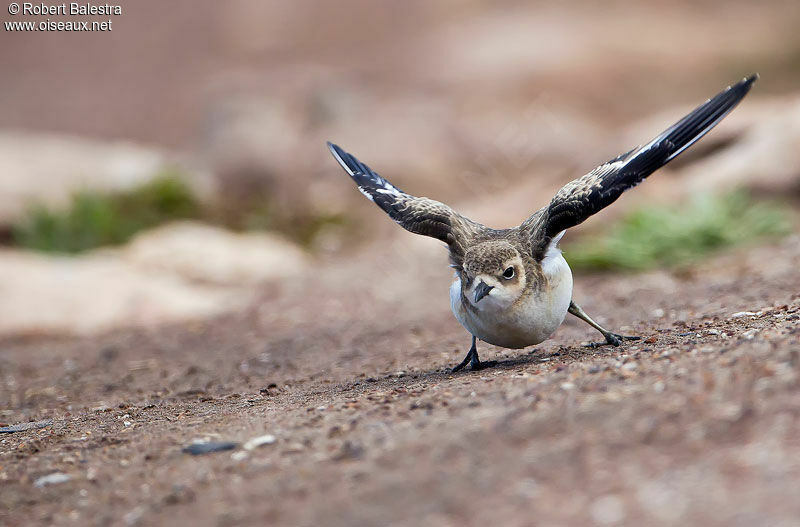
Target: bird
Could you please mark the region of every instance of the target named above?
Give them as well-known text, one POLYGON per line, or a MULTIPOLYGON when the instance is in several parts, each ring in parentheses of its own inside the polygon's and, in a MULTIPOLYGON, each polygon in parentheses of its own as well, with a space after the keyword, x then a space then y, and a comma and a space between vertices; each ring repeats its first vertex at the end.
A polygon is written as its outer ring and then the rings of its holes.
POLYGON ((558 245, 567 230, 578 225, 618 199, 623 192, 637 185, 658 169, 673 160, 717 125, 749 92, 759 74, 753 74, 730 86, 700 105, 650 141, 615 157, 562 187, 548 204, 535 212, 516 227, 505 229, 489 228, 458 213, 446 204, 424 197, 416 197, 399 189, 354 156, 329 141, 327 145, 334 158, 355 182, 360 192, 409 232, 439 239, 448 246, 450 263, 456 275, 450 290, 450 305, 455 318, 472 336, 471 347, 462 361, 450 370, 454 373, 469 365, 473 371, 496 365, 496 361, 480 361, 477 348, 477 339, 504 348, 519 349, 541 343, 554 333, 569 313, 581 319, 601 333, 605 340, 589 346, 609 345, 618 346, 624 341, 641 338, 611 332, 596 322, 574 301, 572 272, 558 245))

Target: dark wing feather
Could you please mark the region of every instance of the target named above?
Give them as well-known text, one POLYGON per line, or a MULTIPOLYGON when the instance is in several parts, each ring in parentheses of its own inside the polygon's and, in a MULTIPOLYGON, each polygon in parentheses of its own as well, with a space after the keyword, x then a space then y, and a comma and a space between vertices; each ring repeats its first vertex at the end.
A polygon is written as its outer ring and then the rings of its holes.
POLYGON ((328 146, 334 157, 353 179, 362 193, 383 210, 396 222, 410 232, 436 238, 449 245, 454 264, 460 265, 466 245, 471 237, 485 228, 481 225, 460 215, 443 203, 423 197, 417 197, 407 194, 390 183, 352 155, 346 152, 338 146, 329 142, 328 146))
POLYGON ((757 78, 757 74, 746 78, 705 102, 647 144, 636 148, 598 167, 584 176, 569 183, 560 189, 544 212, 534 223, 545 230, 537 233, 545 243, 564 230, 579 224, 591 216, 612 203, 626 190, 638 184, 655 171, 673 159, 703 136, 727 115, 746 95, 757 78))

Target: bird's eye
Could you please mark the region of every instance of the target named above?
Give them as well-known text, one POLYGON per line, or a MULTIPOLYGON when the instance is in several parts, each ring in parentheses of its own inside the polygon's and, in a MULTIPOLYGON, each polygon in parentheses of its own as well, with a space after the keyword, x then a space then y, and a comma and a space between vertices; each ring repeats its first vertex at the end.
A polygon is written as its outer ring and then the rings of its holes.
POLYGON ((513 267, 508 267, 503 273, 503 277, 506 279, 511 279, 513 278, 515 273, 514 271, 514 267, 512 266, 513 267))

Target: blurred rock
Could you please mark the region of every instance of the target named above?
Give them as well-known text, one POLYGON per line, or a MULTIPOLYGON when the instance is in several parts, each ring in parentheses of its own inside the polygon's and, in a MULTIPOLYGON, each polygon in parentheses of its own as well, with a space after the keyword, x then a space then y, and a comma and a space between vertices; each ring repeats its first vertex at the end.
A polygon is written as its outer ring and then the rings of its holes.
POLYGON ((17 432, 43 428, 50 426, 54 422, 50 419, 46 419, 48 420, 44 420, 33 422, 29 422, 8 426, 0 427, 0 433, 13 433, 17 432))
POLYGON ((187 280, 210 284, 240 287, 260 283, 274 278, 294 275, 304 272, 309 260, 301 248, 277 235, 265 232, 236 233, 220 228, 196 222, 178 222, 140 234, 123 252, 124 259, 143 271, 151 273, 168 274, 187 280))
POLYGON ((238 446, 237 443, 231 442, 222 442, 210 441, 208 442, 195 443, 183 448, 182 451, 195 456, 230 450, 234 449, 238 446))
POLYGON ((243 291, 192 284, 168 273, 161 274, 139 268, 111 252, 99 252, 79 257, 53 256, 14 250, 0 250, 0 333, 6 334, 59 332, 72 333, 91 333, 121 326, 158 324, 173 321, 209 317, 239 306, 248 299, 243 291))
POLYGON ((255 437, 247 441, 243 446, 244 449, 249 451, 254 450, 259 447, 266 445, 274 444, 277 440, 275 436, 270 434, 261 436, 255 437))
POLYGON ((53 485, 67 482, 71 480, 73 476, 58 472, 54 473, 40 477, 34 481, 34 486, 40 488, 50 485, 53 485))
POLYGON ((800 97, 778 99, 762 103, 745 112, 749 127, 743 130, 731 143, 688 166, 679 174, 686 188, 692 191, 718 191, 741 186, 757 191, 777 195, 800 191, 800 97))
POLYGON ((267 233, 237 233, 193 222, 181 222, 146 232, 121 249, 100 250, 79 256, 55 256, 15 250, 0 250, 0 333, 60 332, 86 334, 122 326, 160 324, 183 320, 208 318, 242 307, 252 300, 257 290, 254 286, 272 279, 293 276, 308 269, 308 258, 302 249, 276 235, 267 233))
MULTIPOLYGON (((160 150, 123 141, 101 141, 63 135, 4 130, 0 132, 0 171, 4 175, 0 180, 0 223, 7 223, 20 215, 32 203, 41 203, 58 206, 65 203, 72 193, 85 188, 100 190, 119 190, 133 187, 148 181, 165 169, 182 165, 177 158, 160 150)), ((180 168, 183 173, 193 173, 187 181, 201 194, 208 193, 211 180, 201 171, 180 168)))

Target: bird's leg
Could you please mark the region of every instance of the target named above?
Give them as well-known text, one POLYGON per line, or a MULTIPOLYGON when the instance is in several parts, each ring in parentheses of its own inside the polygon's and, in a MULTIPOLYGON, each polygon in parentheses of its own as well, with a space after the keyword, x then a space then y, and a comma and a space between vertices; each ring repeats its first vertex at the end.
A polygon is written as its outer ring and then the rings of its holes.
POLYGON ((469 363, 472 371, 475 371, 496 365, 496 361, 487 361, 481 362, 479 359, 477 349, 477 339, 473 334, 472 339, 472 344, 470 349, 464 359, 456 366, 451 370, 451 374, 457 372, 465 367, 469 363))
POLYGON ((601 343, 591 343, 586 346, 594 348, 607 344, 615 346, 621 345, 623 340, 638 340, 642 337, 636 336, 626 336, 610 332, 598 324, 584 312, 582 308, 572 301, 569 307, 568 312, 581 319, 599 331, 605 337, 606 341, 601 343))
POLYGON ((472 339, 472 345, 464 359, 456 366, 451 370, 451 374, 457 372, 465 367, 469 363, 474 360, 477 360, 477 355, 476 338, 473 334, 472 339), (473 356, 475 357, 473 360, 473 356))

